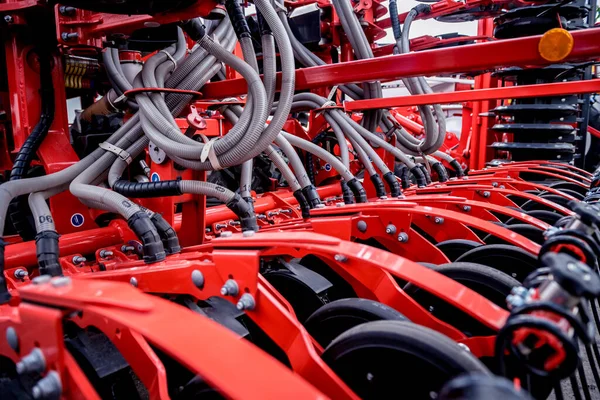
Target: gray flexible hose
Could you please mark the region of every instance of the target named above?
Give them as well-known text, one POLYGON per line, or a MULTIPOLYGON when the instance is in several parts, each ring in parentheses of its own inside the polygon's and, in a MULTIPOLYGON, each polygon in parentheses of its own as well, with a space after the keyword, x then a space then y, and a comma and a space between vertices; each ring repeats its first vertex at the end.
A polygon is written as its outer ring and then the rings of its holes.
POLYGON ((292 169, 300 184, 302 188, 306 188, 312 186, 312 182, 311 182, 304 165, 302 161, 291 144, 284 136, 280 134, 275 140, 275 144, 279 147, 286 156, 287 157, 292 169))
MULTIPOLYGON (((240 178, 240 196, 247 201, 252 199, 251 191, 253 171, 253 159, 249 159, 242 163, 240 178)), ((240 44, 244 59, 253 69, 258 75, 259 71, 253 44, 251 36, 245 36, 240 38, 240 44)), ((267 102, 266 110, 269 110, 268 101, 268 95, 266 96, 267 102)), ((266 94, 266 87, 265 92, 266 94)))
MULTIPOLYGON (((15 197, 35 192, 43 191, 72 181, 75 177, 88 168, 106 152, 102 149, 98 148, 77 163, 70 166, 60 171, 44 176, 11 181, 6 182, 0 185, 0 237, 3 236, 7 210, 9 202, 15 197)), ((141 133, 141 127, 138 116, 134 116, 122 126, 106 140, 107 143, 119 145, 122 138, 131 130, 137 128, 141 133)))
MULTIPOLYGON (((269 0, 256 0, 255 4, 257 8, 262 14, 265 20, 272 31, 276 43, 279 50, 282 71, 281 80, 281 86, 279 98, 279 105, 272 118, 269 124, 251 152, 249 158, 253 158, 265 150, 268 146, 272 144, 283 127, 289 115, 293 98, 295 87, 295 65, 293 52, 290 41, 278 16, 269 0)), ((271 110, 264 109, 267 113, 271 110)))
POLYGON ((28 198, 28 203, 32 212, 36 228, 37 233, 44 231, 54 231, 56 230, 54 222, 51 215, 50 210, 46 201, 49 198, 64 191, 68 188, 68 184, 63 184, 47 190, 38 192, 31 193, 28 198))
POLYGON ((269 146, 264 152, 280 171, 288 184, 292 192, 302 189, 296 177, 288 165, 285 161, 274 148, 273 146, 269 146))
MULTIPOLYGON (((369 44, 351 5, 349 0, 333 0, 332 3, 338 15, 344 31, 358 59, 364 59, 373 58, 373 54, 369 44)), ((363 112, 363 126, 370 131, 375 131, 376 128, 382 115, 378 110, 363 112)), ((365 98, 378 98, 382 97, 382 91, 380 82, 370 82, 364 84, 363 87, 365 98)))
POLYGON ((334 155, 330 153, 321 147, 310 142, 285 132, 280 133, 293 145, 316 156, 317 157, 330 164, 340 175, 347 182, 355 178, 348 168, 334 155))

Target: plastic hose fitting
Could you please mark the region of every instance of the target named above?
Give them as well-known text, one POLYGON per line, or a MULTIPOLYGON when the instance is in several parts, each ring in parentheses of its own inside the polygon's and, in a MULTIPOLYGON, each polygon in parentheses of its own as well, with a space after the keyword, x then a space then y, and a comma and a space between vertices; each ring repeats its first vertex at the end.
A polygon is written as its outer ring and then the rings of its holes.
POLYGON ((402 195, 400 185, 396 177, 392 171, 390 171, 383 175, 383 179, 385 180, 387 184, 390 189, 390 193, 392 197, 398 197, 402 195))
POLYGON ((446 169, 441 162, 436 162, 431 164, 433 170, 437 173, 439 182, 444 182, 448 181, 449 177, 448 173, 446 169))
POLYGON ((379 175, 378 174, 374 174, 370 176, 371 181, 374 185, 377 197, 385 197, 387 194, 384 186, 383 181, 379 175))
POLYGON ((417 164, 424 176, 427 184, 431 184, 432 183, 432 179, 430 174, 428 170, 425 166, 424 164, 417 164))
POLYGON ((241 222, 242 232, 249 231, 258 231, 258 227, 255 214, 247 202, 242 199, 240 195, 236 194, 230 201, 226 203, 226 206, 238 216, 241 222))
POLYGON ((296 199, 297 200, 300 207, 301 213, 303 218, 306 219, 310 218, 310 206, 303 193, 301 189, 299 189, 292 193, 296 199))
POLYGON ((181 25, 181 27, 188 36, 193 40, 197 42, 202 39, 205 35, 205 28, 201 22, 196 18, 185 21, 181 25))
POLYGON ((165 259, 166 255, 163 244, 160 237, 149 216, 143 211, 138 211, 128 219, 128 225, 142 242, 143 250, 143 259, 145 263, 153 263, 161 261, 165 259))
POLYGON ((342 194, 343 200, 345 204, 353 204, 355 203, 354 198, 354 196, 346 181, 342 180, 341 179, 340 183, 342 190, 342 194))
POLYGON ((416 166, 410 169, 410 173, 415 177, 416 183, 418 187, 425 187, 427 186, 427 182, 425 176, 422 171, 418 164, 416 166))
POLYGON ((181 247, 177 235, 175 231, 163 217, 159 214, 155 213, 150 219, 156 228, 159 235, 163 244, 166 254, 173 254, 181 252, 181 247))
POLYGON ((367 195, 365 190, 361 183, 355 178, 354 178, 347 182, 347 183, 354 195, 355 199, 357 203, 364 203, 368 202, 367 195))
POLYGON ((317 207, 321 202, 319 195, 314 185, 309 185, 301 189, 305 197, 308 202, 311 209, 317 207))
POLYGON ((61 266, 59 262, 59 234, 55 231, 47 230, 49 231, 42 231, 37 234, 35 239, 36 245, 36 254, 38 262, 40 275, 61 276, 63 275, 61 266))
POLYGON ((455 159, 449 162, 450 165, 455 172, 457 176, 457 177, 461 178, 465 175, 464 171, 461 166, 459 162, 455 159))

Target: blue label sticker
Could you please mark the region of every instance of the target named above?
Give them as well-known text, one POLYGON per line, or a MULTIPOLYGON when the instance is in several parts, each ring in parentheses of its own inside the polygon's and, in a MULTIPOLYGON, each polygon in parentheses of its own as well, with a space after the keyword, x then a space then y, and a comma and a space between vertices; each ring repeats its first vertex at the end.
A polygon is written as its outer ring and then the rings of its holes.
POLYGON ((332 168, 330 164, 328 163, 326 164, 325 164, 324 168, 326 171, 330 171, 332 168))
POLYGON ((71 224, 75 227, 79 227, 83 225, 84 221, 84 217, 83 215, 79 213, 74 213, 76 214, 73 214, 70 220, 71 224))
POLYGON ((160 181, 160 175, 159 177, 158 173, 155 172, 151 174, 151 181, 154 182, 160 181))

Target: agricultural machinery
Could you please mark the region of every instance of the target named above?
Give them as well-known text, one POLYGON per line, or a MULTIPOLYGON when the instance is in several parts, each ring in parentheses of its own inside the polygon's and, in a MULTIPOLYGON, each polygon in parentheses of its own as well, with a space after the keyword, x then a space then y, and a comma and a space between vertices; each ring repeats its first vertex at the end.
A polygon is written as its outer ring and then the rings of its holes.
POLYGON ((595 27, 596 1, 453 0, 423 1, 401 14, 396 0, 255 0, 246 3, 235 0, 0 0, 2 47, 0 65, 0 399, 361 399, 600 399, 599 303, 600 207, 599 130, 595 95, 600 89, 595 67, 600 57, 600 27, 595 27), (431 21, 477 23, 477 36, 451 35, 413 37, 410 26, 431 21))

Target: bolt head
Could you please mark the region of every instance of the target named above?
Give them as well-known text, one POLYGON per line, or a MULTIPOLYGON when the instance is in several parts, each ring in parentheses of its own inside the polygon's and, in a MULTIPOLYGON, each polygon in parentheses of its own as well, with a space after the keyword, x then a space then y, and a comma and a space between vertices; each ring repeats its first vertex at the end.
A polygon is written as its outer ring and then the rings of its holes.
POLYGON ((133 287, 137 287, 138 286, 138 282, 136 278, 135 277, 131 277, 130 279, 130 283, 133 287))
POLYGON ((192 271, 191 276, 192 281, 196 287, 201 288, 203 287, 205 282, 204 277, 201 271, 197 270, 193 270, 195 271, 192 271))
POLYGON ((39 285, 44 284, 50 282, 51 278, 51 276, 47 275, 42 275, 36 277, 32 279, 33 284, 39 285))
POLYGON ((15 329, 12 327, 8 327, 6 330, 6 340, 9 345, 15 352, 19 352, 19 341, 18 336, 15 329))
POLYGON ((4 21, 7 23, 12 23, 13 21, 13 19, 11 15, 8 15, 4 16, 4 21))

